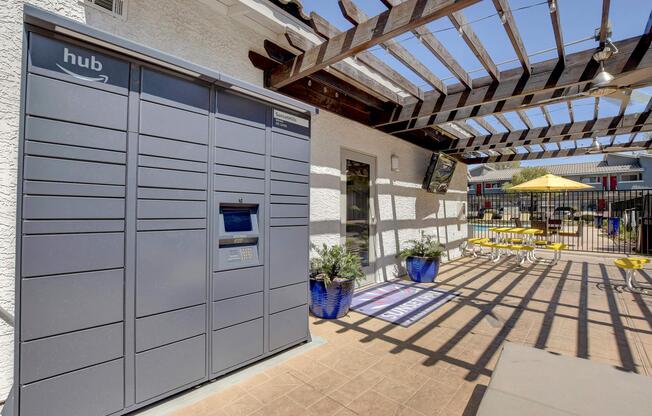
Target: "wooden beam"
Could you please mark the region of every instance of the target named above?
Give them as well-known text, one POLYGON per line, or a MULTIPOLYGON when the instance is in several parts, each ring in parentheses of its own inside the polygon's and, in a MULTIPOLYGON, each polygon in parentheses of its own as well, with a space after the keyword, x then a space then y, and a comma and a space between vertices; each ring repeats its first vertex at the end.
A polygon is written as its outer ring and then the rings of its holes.
MULTIPOLYGON (((416 57, 411 53, 407 49, 394 39, 390 39, 380 43, 387 51, 431 86, 442 93, 446 95, 446 85, 416 57)), ((353 25, 357 26, 369 20, 368 16, 354 4, 353 0, 339 0, 338 3, 345 18, 350 21, 353 25)))
POLYGON ((599 97, 594 97, 594 109, 593 120, 598 120, 599 116, 599 104, 600 102, 599 97))
POLYGON ((548 127, 544 127, 514 131, 507 133, 473 137, 449 144, 449 148, 444 150, 451 153, 456 153, 466 151, 482 151, 488 149, 550 143, 555 143, 563 141, 616 134, 625 134, 635 131, 652 130, 652 119, 649 112, 628 115, 624 117, 617 116, 579 122, 555 125, 548 127))
MULTIPOLYGON (((472 80, 470 76, 439 40, 431 33, 427 26, 422 26, 412 31, 430 52, 437 57, 446 68, 464 85, 468 88, 472 88, 472 80)), ((389 8, 395 7, 404 2, 406 0, 380 0, 384 5, 389 8)))
POLYGON ((549 10, 554 33, 555 37, 555 41, 559 59, 560 62, 565 62, 565 50, 561 25, 559 7, 557 0, 548 0, 549 10))
POLYGON ((569 117, 570 122, 573 123, 574 121, 574 117, 573 106, 571 101, 568 101, 566 102, 568 111, 569 117))
POLYGON ((525 73, 530 74, 530 64, 528 56, 509 5, 507 0, 493 0, 494 6, 499 14, 499 16, 507 34, 519 60, 520 61, 525 73))
POLYGON ((609 18, 610 0, 603 0, 602 5, 602 10, 601 25, 599 31, 599 41, 601 46, 604 46, 610 30, 609 25, 610 27, 609 18))
POLYGON ((462 12, 454 12, 449 15, 449 19, 458 31, 469 47, 491 77, 496 81, 500 81, 500 73, 497 67, 488 53, 477 35, 473 30, 469 23, 466 19, 462 12))
MULTIPOLYGON (((511 155, 492 156, 475 158, 463 158, 463 154, 450 155, 462 160, 468 164, 493 163, 544 159, 551 158, 577 156, 589 154, 593 154, 589 147, 574 147, 576 148, 562 149, 551 151, 544 151, 525 153, 519 153, 511 155)), ((617 145, 618 148, 625 147, 642 147, 648 149, 652 147, 652 139, 642 142, 624 143, 626 144, 617 145)), ((605 147, 607 150, 609 147, 605 147)))
MULTIPOLYGON (((424 95, 421 89, 409 80, 385 63, 371 52, 364 51, 353 56, 358 60, 372 69, 385 78, 416 98, 423 100, 424 95)), ((342 32, 329 22, 329 21, 313 11, 310 15, 311 19, 311 25, 316 32, 326 39, 328 39, 342 32)))
MULTIPOLYGON (((331 68, 345 75, 345 76, 379 94, 389 100, 395 103, 401 103, 401 99, 396 92, 390 89, 378 81, 372 78, 345 62, 337 62, 331 66, 331 68)), ((286 37, 289 43, 297 49, 304 51, 307 49, 314 47, 314 43, 293 30, 287 27, 286 32, 286 37)), ((345 90, 340 92, 345 93, 350 92, 345 90)))
POLYGON ((534 126, 531 121, 527 114, 523 110, 519 110, 516 112, 520 120, 525 124, 528 129, 532 129, 534 126))
MULTIPOLYGON (((371 108, 363 103, 351 97, 342 95, 338 96, 335 95, 336 89, 332 88, 330 83, 321 83, 320 79, 329 77, 336 78, 332 75, 321 71, 314 74, 309 78, 295 82, 279 90, 279 92, 340 115, 364 124, 368 124, 371 112, 371 108)), ((270 70, 279 65, 279 63, 254 51, 249 51, 249 59, 256 68, 266 71, 270 70)))
POLYGON ((465 86, 468 88, 472 88, 472 80, 470 76, 452 55, 444 46, 429 30, 426 26, 423 26, 414 30, 414 32, 424 45, 434 56, 438 58, 443 65, 465 86))
POLYGON ((479 117, 473 120, 476 122, 491 134, 498 134, 498 131, 489 123, 482 117, 479 117))
POLYGON ((494 115, 501 124, 509 131, 514 131, 515 129, 514 127, 507 119, 502 113, 496 113, 494 115))
MULTIPOLYGON (((460 86, 459 93, 455 86, 449 86, 449 94, 445 96, 431 92, 426 93, 423 103, 417 112, 401 112, 393 115, 386 120, 378 122, 376 126, 387 132, 401 131, 407 125, 412 129, 419 129, 444 122, 458 120, 537 106, 543 101, 563 96, 570 93, 570 87, 575 92, 585 90, 587 85, 599 69, 599 65, 592 57, 594 50, 592 49, 568 55, 565 67, 556 58, 533 65, 532 72, 528 77, 521 67, 501 72, 501 82, 497 84, 487 76, 484 80, 474 81, 474 88, 469 91, 460 86)), ((626 75, 628 84, 639 84, 649 79, 652 68, 652 52, 650 48, 652 36, 645 36, 614 42, 620 52, 604 63, 607 71, 619 78, 626 75)))
POLYGON ((546 106, 547 105, 542 105, 541 108, 541 110, 548 125, 548 126, 552 126, 554 124, 551 116, 549 111, 546 106))
POLYGON ((436 127, 446 132, 450 136, 456 139, 463 139, 468 137, 468 133, 464 130, 457 127, 457 129, 453 129, 452 125, 444 124, 436 126, 436 127), (462 130, 462 132, 458 131, 462 130))
POLYGON ((477 137, 478 136, 482 136, 482 133, 476 129, 476 128, 469 124, 467 119, 467 121, 465 122, 456 122, 455 124, 460 128, 468 133, 469 133, 469 135, 477 137))
POLYGON ((268 86, 276 89, 307 76, 345 58, 353 55, 381 43, 389 40, 403 33, 424 25, 431 21, 462 9, 478 2, 480 0, 410 0, 384 12, 347 31, 342 33, 311 49, 271 71, 268 78, 268 86))

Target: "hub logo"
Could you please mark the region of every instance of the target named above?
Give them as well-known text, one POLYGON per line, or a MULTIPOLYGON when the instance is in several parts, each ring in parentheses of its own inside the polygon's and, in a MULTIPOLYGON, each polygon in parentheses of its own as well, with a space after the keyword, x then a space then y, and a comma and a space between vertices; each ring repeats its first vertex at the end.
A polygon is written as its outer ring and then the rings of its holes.
MULTIPOLYGON (((93 55, 86 57, 70 52, 68 48, 64 46, 63 51, 63 62, 70 65, 97 72, 101 72, 103 68, 102 62, 93 55)), ((57 63, 56 66, 69 75, 81 80, 99 82, 107 83, 108 79, 108 75, 100 74, 96 77, 92 77, 81 75, 63 67, 57 63)))

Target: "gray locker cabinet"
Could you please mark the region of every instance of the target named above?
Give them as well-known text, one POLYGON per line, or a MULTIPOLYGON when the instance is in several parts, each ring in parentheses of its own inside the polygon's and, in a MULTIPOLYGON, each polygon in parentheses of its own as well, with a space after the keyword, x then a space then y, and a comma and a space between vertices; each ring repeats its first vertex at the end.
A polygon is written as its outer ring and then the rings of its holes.
POLYGON ((136 319, 136 352, 140 352, 167 344, 196 336, 205 333, 206 327, 206 309, 205 305, 199 305, 197 306, 173 311, 136 319))
POLYGON ((240 269, 228 270, 214 273, 212 285, 212 300, 215 301, 257 292, 262 292, 264 288, 264 275, 263 266, 257 266, 240 269))
POLYGON ((291 344, 306 337, 308 329, 308 307, 305 305, 290 309, 270 315, 269 322, 270 320, 269 342, 270 350, 273 351, 291 344))
POLYGON ((56 415, 75 416, 104 416, 120 411, 124 406, 124 363, 122 358, 102 364, 67 373, 23 386, 20 392, 20 415, 25 416, 52 416, 56 415))
POLYGON ((270 300, 269 305, 270 313, 274 313, 306 304, 306 297, 308 293, 308 285, 305 281, 297 284, 286 286, 280 288, 272 289, 270 292, 270 300))
POLYGON ((206 302, 206 236, 204 230, 184 230, 180 231, 163 231, 139 232, 137 237, 136 304, 136 313, 138 317, 145 316, 200 304, 206 302))
POLYGON ((21 340, 25 341, 117 322, 123 320, 124 273, 122 269, 80 273, 24 279, 21 288, 22 293, 21 316, 21 340))
POLYGON ((206 346, 205 334, 199 336, 136 354, 136 402, 139 403, 202 379, 205 374, 206 346))
POLYGON ((24 383, 31 383, 43 379, 116 359, 122 357, 124 353, 123 346, 123 333, 124 329, 122 322, 110 325, 102 326, 27 342, 22 345, 21 366, 21 378, 24 383))
POLYGON ((218 86, 136 62, 112 52, 60 37, 28 33, 20 169, 18 288, 17 416, 103 416, 128 413, 155 401, 268 356, 307 339, 307 299, 310 127, 305 117, 218 86), (258 232, 230 233, 231 245, 251 244, 251 238, 258 238, 257 255, 234 262, 231 251, 218 251, 220 205, 257 207, 258 232), (228 258, 229 264, 220 264, 219 258, 228 258))
POLYGON ((308 271, 308 266, 307 262, 298 262, 293 260, 299 258, 307 258, 308 254, 308 226, 298 226, 296 227, 271 227, 269 244, 270 250, 270 285, 271 289, 298 283, 305 282, 308 271))
POLYGON ((126 130, 127 118, 127 97, 93 88, 31 74, 29 74, 27 82, 27 112, 31 115, 64 121, 114 129, 126 130), (106 108, 115 109, 107 112, 106 108), (79 111, 81 107, 85 111, 79 111))
POLYGON ((212 332, 212 373, 221 373, 229 369, 263 355, 263 318, 232 326, 212 332))
POLYGON ((237 324, 263 316, 263 292, 254 293, 213 302, 212 311, 212 326, 214 330, 237 324))

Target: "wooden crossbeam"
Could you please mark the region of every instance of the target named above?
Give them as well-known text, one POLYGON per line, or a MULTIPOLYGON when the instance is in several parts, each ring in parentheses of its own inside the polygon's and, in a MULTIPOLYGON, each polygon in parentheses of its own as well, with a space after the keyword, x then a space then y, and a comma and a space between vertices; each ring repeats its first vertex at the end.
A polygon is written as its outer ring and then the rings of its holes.
POLYGON ((466 133, 463 129, 463 132, 467 134, 466 135, 462 135, 459 131, 446 124, 445 124, 440 125, 435 127, 445 132, 449 134, 447 135, 456 139, 460 139, 468 137, 468 133, 466 133))
POLYGON ((482 117, 479 117, 473 120, 476 122, 491 134, 498 134, 498 131, 489 123, 482 117))
MULTIPOLYGON (((387 120, 378 122, 376 126, 389 133, 422 128, 441 123, 537 106, 543 101, 564 96, 569 88, 584 90, 600 67, 593 58, 593 49, 568 55, 565 67, 556 59, 534 64, 529 78, 520 67, 505 71, 501 75, 502 81, 496 85, 492 80, 474 81, 474 87, 471 91, 461 90, 457 93, 454 86, 449 86, 449 94, 445 96, 431 92, 425 94, 424 101, 417 111, 400 111, 387 120)), ((652 52, 650 48, 652 36, 642 36, 614 42, 620 52, 605 62, 605 69, 616 77, 627 74, 628 82, 639 82, 649 77, 649 72, 652 67, 652 52)))
POLYGON ((554 124, 551 116, 549 111, 546 106, 547 105, 542 105, 541 108, 541 110, 548 125, 548 126, 552 126, 554 124))
POLYGON ((488 53, 477 35, 473 30, 470 24, 465 17, 462 12, 454 12, 449 15, 450 21, 458 31, 468 46, 492 78, 496 81, 500 81, 500 73, 497 67, 488 53))
POLYGON ((499 122, 509 131, 514 131, 515 129, 514 127, 507 119, 502 113, 496 113, 494 115, 499 122))
POLYGON ((602 5, 602 10, 601 25, 599 31, 599 41, 601 46, 604 45, 607 39, 609 31, 609 18, 610 0, 603 0, 602 5))
POLYGON ((519 110, 518 109, 517 114, 521 121, 525 124, 528 129, 532 129, 534 126, 529 117, 523 110, 519 110))
MULTIPOLYGON (((385 63, 371 52, 364 51, 353 56, 358 60, 372 69, 408 93, 419 99, 423 99, 424 95, 421 89, 405 77, 385 63)), ((316 32, 326 39, 330 39, 342 32, 329 22, 329 21, 313 11, 310 15, 311 19, 311 25, 316 32)))
MULTIPOLYGON (((587 147, 576 147, 567 149, 560 149, 552 151, 546 150, 536 152, 524 153, 517 153, 510 155, 492 156, 472 158, 464 158, 463 154, 452 155, 468 164, 492 163, 530 160, 534 160, 551 158, 577 156, 594 153, 587 147)), ((615 147, 621 148, 634 147, 642 147, 648 149, 652 147, 652 139, 642 142, 636 142, 621 144, 615 147)), ((605 147, 604 150, 606 150, 610 147, 605 147)))
MULTIPOLYGON (((446 95, 446 87, 441 80, 416 57, 398 42, 394 38, 380 43, 388 52, 430 85, 442 93, 446 95)), ((351 0, 339 0, 338 3, 344 17, 348 20, 356 27, 370 18, 351 0)))
POLYGON ((602 119, 555 125, 548 127, 544 127, 514 131, 508 133, 474 137, 449 143, 449 149, 441 149, 451 153, 457 153, 467 151, 478 151, 506 147, 513 147, 536 144, 552 143, 598 136, 604 136, 630 133, 634 131, 645 131, 652 130, 652 119, 649 112, 628 115, 624 117, 618 116, 602 118, 602 119))
POLYGON ((511 10, 507 0, 493 0, 494 6, 499 14, 501 21, 510 40, 523 69, 525 73, 529 74, 531 69, 529 59, 511 10))
MULTIPOLYGON (((470 76, 439 40, 436 38, 426 26, 422 26, 412 31, 417 37, 431 53, 437 57, 446 68, 468 88, 472 88, 472 81, 470 76)), ((404 2, 406 0, 380 0, 384 5, 389 8, 395 7, 404 2)))
POLYGON ((482 134, 481 132, 474 127, 468 123, 468 119, 466 122, 459 122, 455 123, 458 127, 464 130, 472 136, 481 136, 482 134))
POLYGON ((566 102, 569 116, 570 122, 573 123, 574 121, 574 115, 573 106, 571 101, 568 101, 566 102))
POLYGON ((345 58, 353 55, 381 43, 389 40, 403 33, 424 25, 431 21, 462 9, 478 2, 480 0, 409 0, 403 3, 367 20, 361 24, 337 35, 280 66, 271 70, 268 76, 268 86, 276 89, 305 77, 345 58))
POLYGON ((434 56, 438 58, 443 65, 465 86, 470 89, 472 86, 472 80, 470 76, 457 60, 452 55, 436 37, 430 32, 425 25, 414 30, 414 32, 424 45, 434 56))
POLYGON ((563 35, 562 31, 561 26, 559 7, 557 0, 548 0, 549 9, 551 18, 557 51, 560 62, 565 62, 565 52, 563 39, 563 35))
MULTIPOLYGON (((282 93, 294 97, 305 102, 364 124, 368 124, 372 109, 377 108, 382 109, 383 103, 371 95, 363 96, 364 92, 360 91, 358 96, 338 94, 338 86, 343 86, 346 82, 324 71, 320 71, 307 78, 291 84, 278 91, 282 93)), ((256 68, 267 71, 279 65, 279 62, 271 59, 254 51, 249 51, 249 59, 256 68)))
MULTIPOLYGON (((356 83, 377 93, 391 102, 398 103, 402 101, 398 94, 381 83, 344 62, 339 62, 332 65, 331 67, 356 83)), ((302 50, 315 46, 312 42, 291 29, 287 28, 286 37, 291 45, 297 49, 302 50)), ((348 94, 352 94, 352 88, 343 87, 338 87, 341 93, 348 94)), ((268 45, 273 44, 267 40, 264 44, 268 45)), ((288 59, 292 59, 294 55, 288 57, 288 59)), ((278 60, 282 62, 285 60, 278 60)), ((269 48, 267 50, 269 54, 269 48)))

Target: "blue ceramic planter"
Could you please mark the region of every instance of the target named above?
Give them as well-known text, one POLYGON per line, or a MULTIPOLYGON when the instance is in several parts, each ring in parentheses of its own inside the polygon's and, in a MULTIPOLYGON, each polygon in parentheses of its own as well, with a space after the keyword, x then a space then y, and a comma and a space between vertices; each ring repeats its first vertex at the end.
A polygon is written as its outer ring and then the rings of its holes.
POLYGON ((354 291, 354 281, 334 282, 327 288, 322 280, 310 279, 310 285, 311 296, 310 301, 310 310, 316 317, 328 319, 334 319, 339 318, 347 314, 351 304, 354 291))
POLYGON ((438 273, 440 262, 440 258, 409 257, 406 257, 406 266, 408 275, 412 281, 420 283, 433 283, 438 273))

